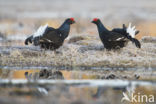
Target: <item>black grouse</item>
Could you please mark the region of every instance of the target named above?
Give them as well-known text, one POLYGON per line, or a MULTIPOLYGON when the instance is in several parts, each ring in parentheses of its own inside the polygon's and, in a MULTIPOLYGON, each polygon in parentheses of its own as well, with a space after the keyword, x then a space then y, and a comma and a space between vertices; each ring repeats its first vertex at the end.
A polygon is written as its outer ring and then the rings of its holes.
POLYGON ((118 49, 122 48, 127 44, 129 40, 133 42, 133 44, 134 42, 137 48, 141 48, 141 46, 140 42, 136 39, 135 40, 135 35, 139 33, 139 31, 136 31, 135 26, 133 27, 132 28, 130 23, 128 29, 123 23, 123 28, 116 28, 111 31, 110 31, 104 26, 100 20, 101 19, 95 18, 94 18, 92 22, 93 23, 97 25, 98 31, 99 32, 99 36, 101 40, 104 45, 104 47, 108 50, 114 49, 118 49))
POLYGON ((32 43, 36 46, 40 46, 41 48, 54 50, 60 47, 60 45, 61 47, 63 43, 66 38, 67 38, 70 31, 70 25, 74 23, 75 23, 74 18, 70 18, 66 19, 64 23, 57 29, 53 28, 54 27, 49 27, 47 24, 43 26, 40 26, 38 30, 32 35, 25 40, 25 45, 28 45, 28 43, 32 43))

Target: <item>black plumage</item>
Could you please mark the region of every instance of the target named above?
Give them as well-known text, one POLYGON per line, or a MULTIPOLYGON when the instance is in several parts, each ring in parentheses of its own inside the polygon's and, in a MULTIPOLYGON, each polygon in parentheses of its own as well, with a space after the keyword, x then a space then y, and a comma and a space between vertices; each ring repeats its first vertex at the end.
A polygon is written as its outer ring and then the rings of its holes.
MULTIPOLYGON (((93 19, 92 23, 96 24, 98 29, 99 35, 99 36, 101 40, 104 45, 105 48, 109 50, 114 49, 119 49, 125 47, 129 40, 133 42, 134 44, 135 42, 136 47, 139 48, 141 47, 141 45, 139 41, 131 36, 131 34, 127 32, 127 28, 126 28, 124 24, 123 27, 124 28, 116 28, 111 31, 110 31, 104 26, 100 20, 101 19, 94 18, 96 19, 93 19)), ((134 31, 135 33, 135 35, 139 33, 139 31, 134 31)))
MULTIPOLYGON (((126 28, 125 24, 123 24, 123 28, 115 28, 111 30, 114 32, 116 32, 126 36, 130 35, 127 33, 127 26, 126 28)), ((138 29, 135 33, 136 36, 139 32, 138 29)))
POLYGON ((29 37, 25 40, 25 44, 28 45, 28 43, 32 43, 36 46, 40 46, 42 48, 54 50, 60 47, 60 45, 61 47, 64 41, 68 36, 70 31, 70 25, 74 23, 75 23, 74 18, 69 18, 67 19, 66 19, 64 23, 57 29, 47 26, 46 25, 39 28, 36 33, 29 37))

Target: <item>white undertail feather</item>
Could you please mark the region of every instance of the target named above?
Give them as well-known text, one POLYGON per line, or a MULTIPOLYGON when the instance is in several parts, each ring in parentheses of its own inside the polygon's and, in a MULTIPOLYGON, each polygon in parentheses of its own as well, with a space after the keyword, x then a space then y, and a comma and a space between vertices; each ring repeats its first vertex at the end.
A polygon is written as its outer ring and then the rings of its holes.
POLYGON ((34 33, 33 38, 38 37, 43 35, 45 31, 48 26, 48 24, 47 24, 43 26, 40 26, 38 29, 38 30, 34 33))
POLYGON ((129 34, 132 38, 136 38, 135 37, 136 30, 134 25, 132 28, 131 23, 129 23, 129 25, 127 29, 127 33, 129 33, 129 34))

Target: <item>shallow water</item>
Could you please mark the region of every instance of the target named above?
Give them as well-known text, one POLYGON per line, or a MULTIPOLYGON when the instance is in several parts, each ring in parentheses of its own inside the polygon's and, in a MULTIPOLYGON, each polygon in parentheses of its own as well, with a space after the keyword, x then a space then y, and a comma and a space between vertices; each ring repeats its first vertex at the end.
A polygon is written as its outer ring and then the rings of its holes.
MULTIPOLYGON (((34 69, 13 69, 9 68, 11 69, 0 69, 0 93, 0 103, 11 103, 12 100, 14 100, 15 104, 19 104, 17 103, 24 104, 28 103, 30 104, 34 104, 34 102, 38 103, 47 102, 59 103, 70 104, 68 103, 75 104, 101 104, 105 103, 112 104, 116 104, 114 103, 120 104, 123 96, 123 92, 127 93, 125 94, 130 94, 131 91, 134 91, 136 95, 140 94, 144 95, 144 94, 156 96, 156 81, 155 83, 156 76, 156 72, 155 70, 151 70, 151 72, 146 74, 142 72, 142 73, 134 71, 134 70, 98 70, 82 70, 78 69, 72 70, 59 70, 60 74, 54 72, 58 71, 58 69, 51 69, 45 71, 45 69, 38 68, 34 69), (25 72, 28 72, 28 78, 25 73, 25 72), (46 73, 44 77, 44 73, 41 74, 42 71, 46 73), (48 74, 45 72, 51 73, 53 74, 48 74), (111 99, 116 99, 115 101, 111 99), (36 76, 39 75, 39 77, 36 76), (29 83, 26 82, 28 81, 29 83)), ((128 101, 124 101, 124 103, 128 103, 128 101)))

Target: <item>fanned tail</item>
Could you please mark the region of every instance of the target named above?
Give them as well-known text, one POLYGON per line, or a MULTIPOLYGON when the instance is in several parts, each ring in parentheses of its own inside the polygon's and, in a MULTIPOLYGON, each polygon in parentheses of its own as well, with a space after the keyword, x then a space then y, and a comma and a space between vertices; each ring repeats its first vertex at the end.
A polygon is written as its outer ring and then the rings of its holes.
POLYGON ((135 43, 135 44, 137 48, 141 48, 141 44, 137 39, 133 38, 130 36, 127 37, 127 38, 134 43, 135 43))
POLYGON ((138 29, 135 33, 136 36, 140 31, 138 29))
POLYGON ((136 30, 135 26, 132 27, 130 22, 128 28, 125 27, 125 25, 123 25, 123 28, 126 28, 126 30, 128 34, 127 33, 127 38, 133 42, 133 44, 134 42, 137 48, 141 48, 141 43, 136 39, 135 38, 135 34, 136 36, 139 32, 140 31, 136 30))
POLYGON ((48 24, 47 24, 43 26, 40 26, 36 32, 34 33, 33 38, 42 36, 46 30, 48 26, 48 24))
POLYGON ((133 38, 133 42, 134 42, 137 48, 141 48, 141 44, 137 39, 133 38))
POLYGON ((25 41, 25 45, 28 45, 28 43, 32 43, 33 36, 28 37, 25 41))
POLYGON ((28 45, 28 43, 32 43, 32 41, 34 45, 39 45, 39 40, 42 35, 43 37, 43 35, 46 30, 48 26, 48 24, 47 24, 43 26, 40 26, 36 32, 31 36, 26 39, 25 41, 25 45, 28 45))

